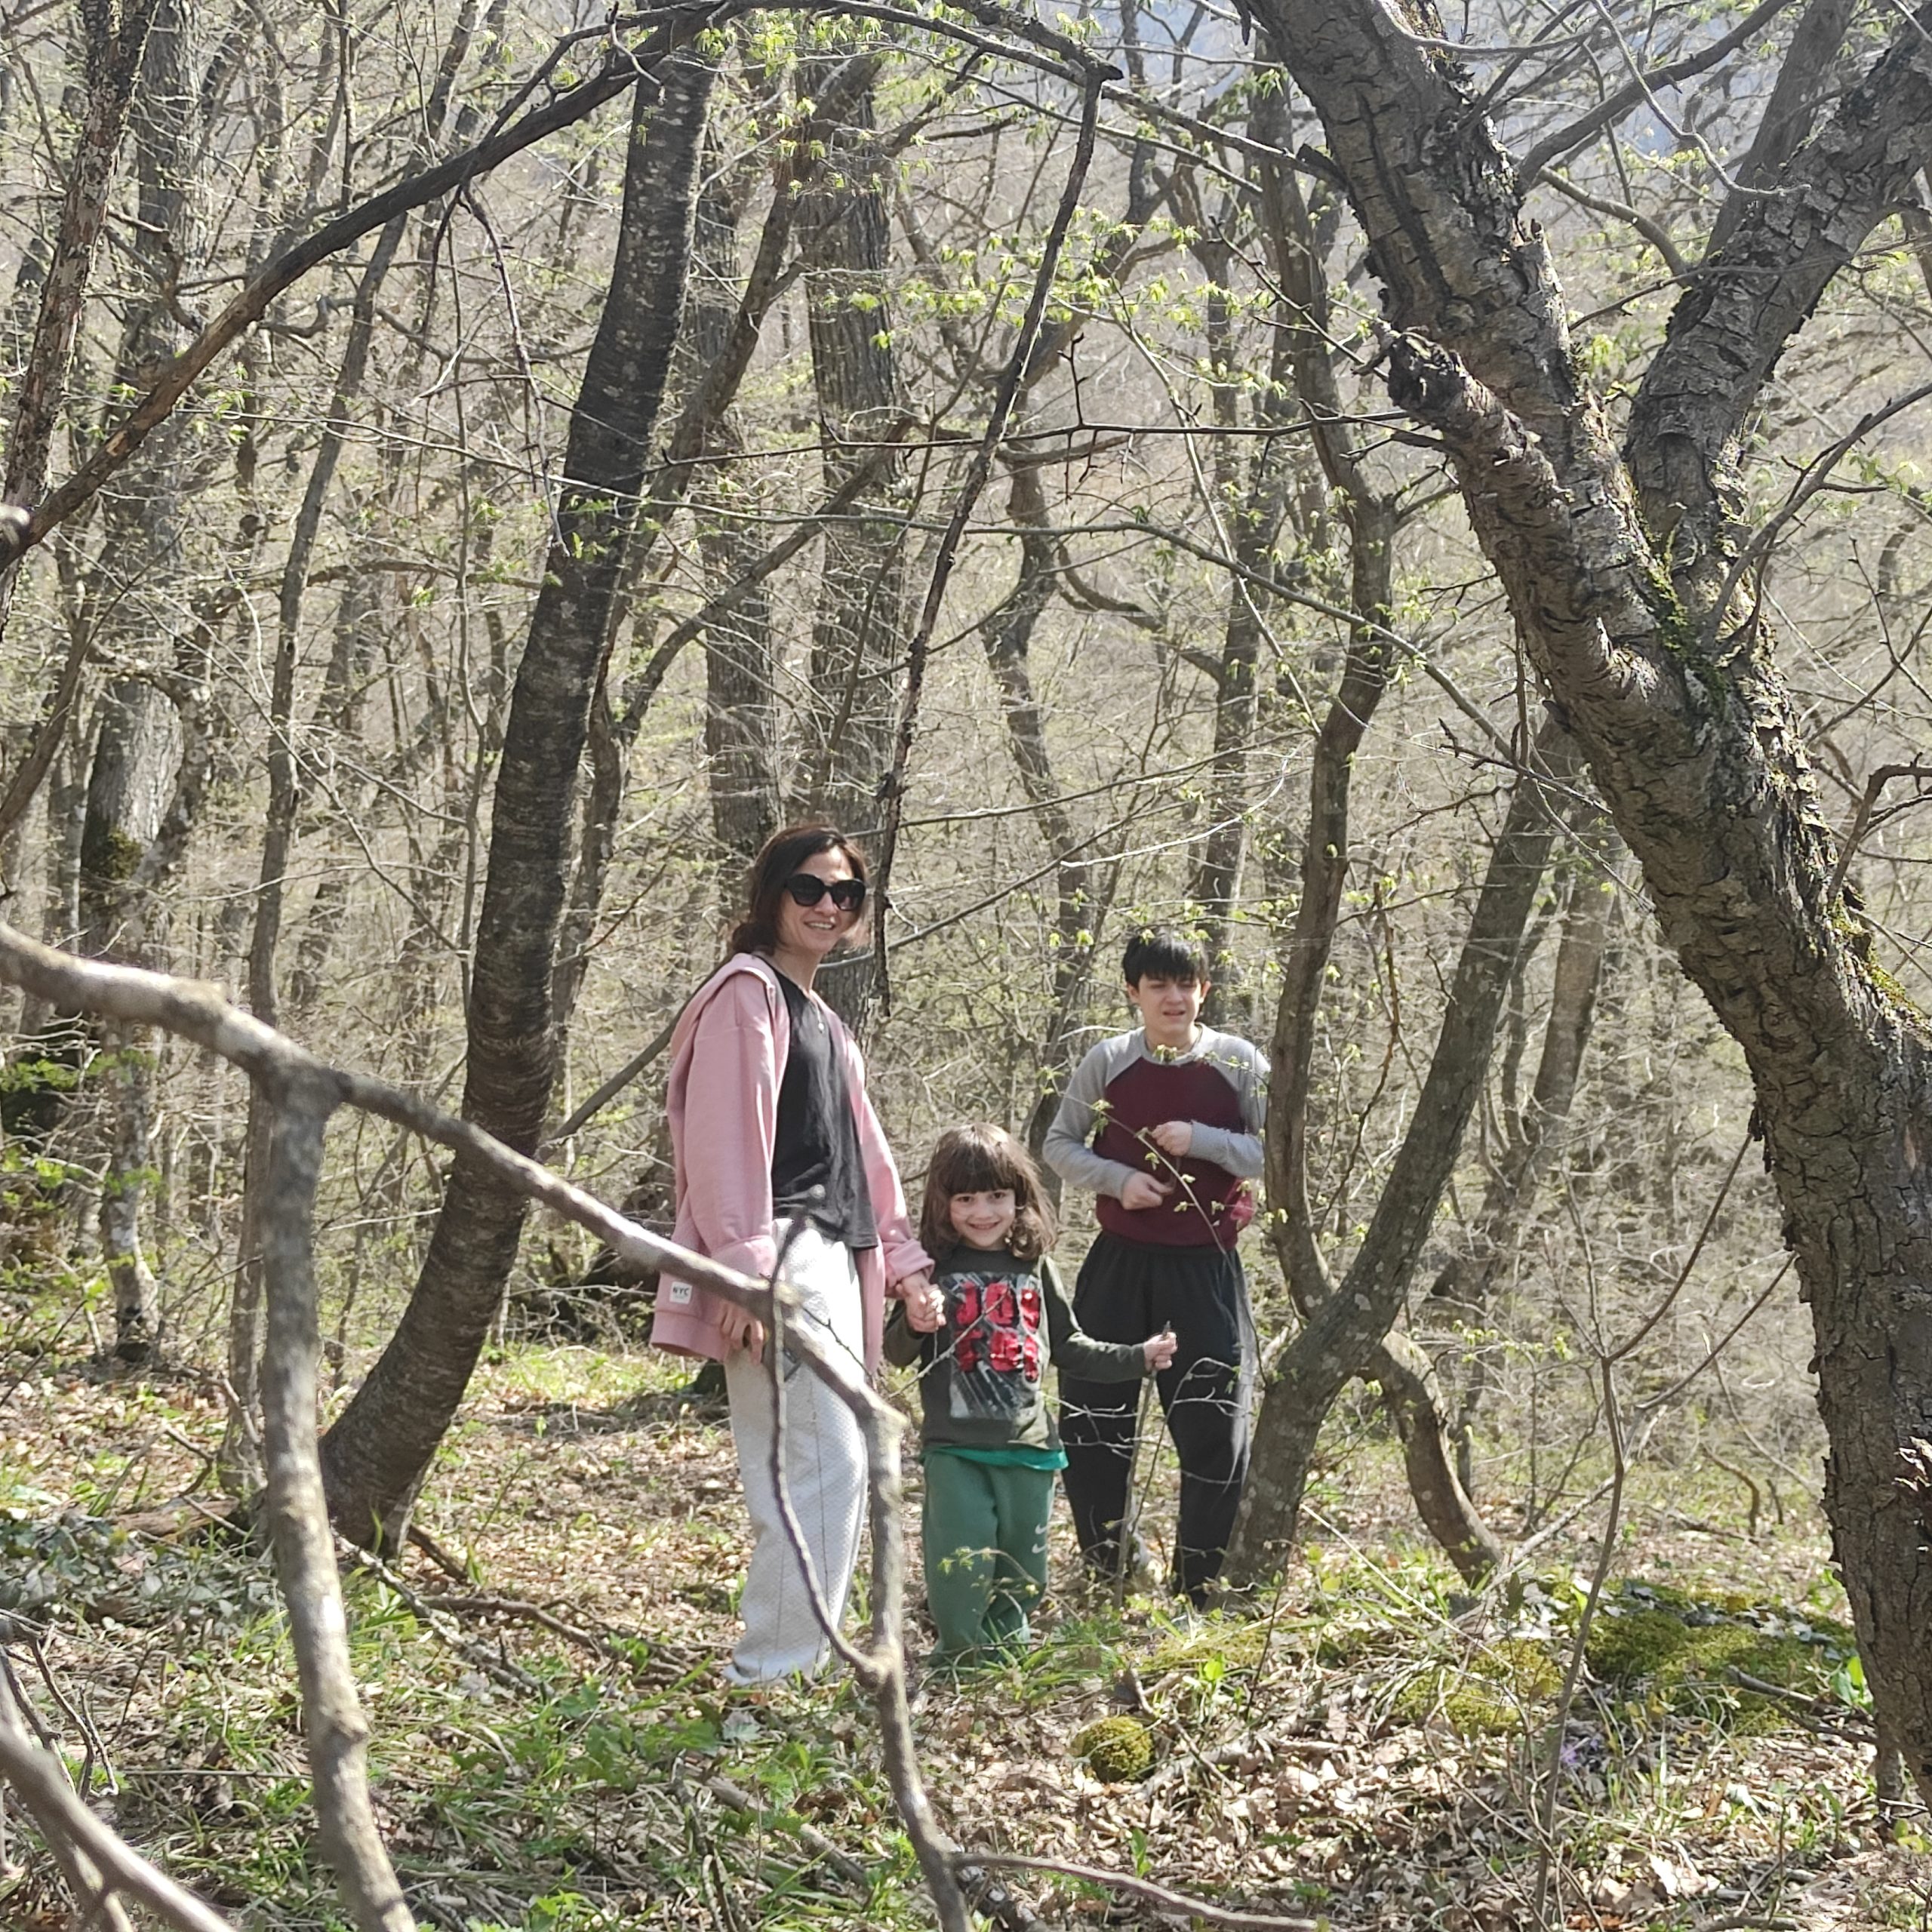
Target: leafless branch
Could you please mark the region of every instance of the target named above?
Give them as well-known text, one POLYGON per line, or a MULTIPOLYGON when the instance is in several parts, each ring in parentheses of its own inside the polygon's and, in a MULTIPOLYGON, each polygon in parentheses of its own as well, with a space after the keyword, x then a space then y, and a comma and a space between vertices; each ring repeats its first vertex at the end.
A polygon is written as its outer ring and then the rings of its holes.
POLYGON ((1319 1921, 1310 1918, 1246 1912, 1226 1908, 1126 1874, 1066 1861, 976 1850, 960 1854, 960 1865, 1029 1870, 1063 1875, 1107 1887, 1147 1901, 1166 1911, 1241 1932, 1316 1932, 1319 1921))
POLYGON ((76 1890, 83 1913, 122 1932, 129 1924, 116 1895, 125 1894, 177 1932, 235 1932, 230 1921, 165 1876, 84 1804, 67 1783, 57 1759, 29 1736, 4 1675, 0 1675, 0 1770, 36 1824, 76 1890))
MULTIPOLYGON (((0 980, 26 989, 57 1008, 155 1026, 208 1048, 258 1081, 278 1101, 266 1239, 270 1352, 277 1360, 272 1389, 265 1383, 272 1527, 303 1675, 319 1817, 358 1924, 368 1932, 398 1932, 408 1921, 398 1894, 385 1897, 380 1878, 389 1869, 369 1815, 361 1747, 366 1730, 348 1668, 346 1629, 315 1455, 312 1215, 323 1127, 336 1106, 352 1105, 468 1156, 499 1181, 589 1230, 638 1272, 668 1271, 747 1309, 768 1326, 800 1306, 788 1284, 760 1282, 656 1235, 480 1129, 380 1080, 331 1066, 229 1002, 215 987, 143 970, 78 959, 0 924, 0 980)), ((888 1777, 946 1932, 970 1932, 970 1914, 954 1870, 959 1850, 940 1826, 920 1774, 911 1727, 903 1640, 905 1567, 900 1451, 903 1419, 870 1388, 862 1367, 803 1322, 786 1330, 789 1349, 855 1417, 867 1448, 873 1558, 870 1644, 853 1651, 854 1672, 878 1711, 888 1777)))

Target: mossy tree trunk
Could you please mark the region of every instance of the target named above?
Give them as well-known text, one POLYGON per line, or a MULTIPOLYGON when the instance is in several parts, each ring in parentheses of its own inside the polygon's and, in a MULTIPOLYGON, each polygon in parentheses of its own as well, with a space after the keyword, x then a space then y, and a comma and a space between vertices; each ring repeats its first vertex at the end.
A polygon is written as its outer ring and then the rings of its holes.
MULTIPOLYGON (((186 826, 174 827, 172 851, 157 849, 164 826, 180 807, 184 717, 193 675, 170 681, 150 675, 112 676, 100 700, 93 730, 78 880, 82 950, 95 957, 152 965, 162 937, 160 887, 185 842, 186 826)), ((153 8, 131 112, 140 245, 146 258, 146 281, 128 312, 116 366, 120 381, 138 386, 189 335, 176 291, 184 269, 202 259, 202 225, 196 180, 205 146, 190 9, 183 0, 160 0, 153 8)), ((100 549, 85 602, 96 647, 110 661, 168 662, 183 672, 202 640, 183 588, 192 578, 190 498, 208 459, 194 421, 184 416, 162 426, 105 503, 100 549)), ((115 1297, 116 1354, 128 1361, 143 1360, 160 1340, 160 1289, 143 1247, 143 1208, 151 1184, 150 1144, 155 1066, 152 1042, 145 1029, 109 1025, 100 1040, 108 1129, 98 1222, 101 1249, 115 1297)))

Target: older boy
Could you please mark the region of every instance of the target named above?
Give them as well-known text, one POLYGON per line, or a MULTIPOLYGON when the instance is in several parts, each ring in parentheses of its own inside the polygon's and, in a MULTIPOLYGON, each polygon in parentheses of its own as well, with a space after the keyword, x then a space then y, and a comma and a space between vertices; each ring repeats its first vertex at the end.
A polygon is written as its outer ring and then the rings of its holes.
MULTIPOLYGON (((1044 1158, 1068 1182, 1095 1192, 1100 1230, 1078 1275, 1075 1304, 1078 1322, 1095 1340, 1131 1341, 1171 1325, 1179 1347, 1156 1383, 1182 1473, 1172 1587, 1198 1605, 1223 1563, 1245 1478, 1256 1355, 1252 1318, 1236 1241, 1255 1211, 1251 1181, 1262 1171, 1266 1061, 1250 1042, 1203 1026, 1198 1016, 1210 981, 1202 949, 1164 928, 1140 932, 1124 949, 1122 974, 1140 1026, 1094 1046, 1077 1069, 1044 1141, 1044 1158)), ((1116 1565, 1137 1425, 1134 1386, 1061 1377, 1066 1487, 1082 1549, 1094 1568, 1110 1574, 1116 1565)))

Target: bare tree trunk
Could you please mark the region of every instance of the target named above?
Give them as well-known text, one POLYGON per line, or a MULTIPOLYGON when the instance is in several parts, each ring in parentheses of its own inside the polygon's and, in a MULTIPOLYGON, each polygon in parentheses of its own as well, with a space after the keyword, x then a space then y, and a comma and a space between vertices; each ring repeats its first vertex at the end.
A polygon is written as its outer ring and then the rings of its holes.
MULTIPOLYGON (((778 823, 780 806, 777 664, 768 592, 761 585, 707 633, 704 645, 706 676, 705 743, 713 832, 721 854, 746 864, 778 823)), ((693 279, 688 306, 690 341, 695 365, 700 371, 721 365, 727 357, 737 308, 739 230, 754 176, 746 166, 728 167, 715 143, 695 214, 693 279)), ((755 562, 760 546, 755 521, 745 513, 758 506, 743 466, 722 460, 743 447, 734 408, 718 411, 709 438, 710 451, 720 459, 709 466, 697 515, 698 539, 707 583, 722 586, 735 581, 755 562)))
MULTIPOLYGON (((888 209, 869 85, 826 132, 829 164, 801 197, 798 221, 804 258, 809 334, 826 491, 834 491, 872 454, 866 447, 898 417, 904 396, 890 334, 888 209)), ((842 825, 863 829, 875 819, 878 785, 891 762, 896 689, 891 668, 900 644, 905 614, 906 531, 890 517, 876 522, 846 521, 826 531, 811 657, 811 700, 804 715, 804 804, 842 825)), ((888 501, 902 489, 903 464, 897 458, 871 492, 888 501)), ((812 88, 825 63, 806 62, 800 70, 801 88, 812 88)))
MULTIPOLYGON (((556 1071, 552 977, 565 895, 577 774, 610 638, 625 546, 681 312, 702 135, 714 70, 703 63, 675 57, 640 82, 627 162, 623 216, 609 291, 572 418, 556 529, 512 699, 498 778, 470 991, 465 1113, 514 1147, 534 1150, 542 1135, 556 1071)), ((458 1158, 416 1287, 395 1336, 323 1445, 332 1509, 343 1531, 360 1543, 395 1543, 436 1446, 456 1411, 513 1265, 525 1211, 474 1163, 458 1158)))
MULTIPOLYGON (((826 78, 811 119, 801 128, 777 171, 773 198, 743 291, 733 307, 708 276, 694 322, 694 358, 700 372, 681 409, 662 463, 654 475, 626 562, 633 584, 679 505, 700 482, 712 455, 731 447, 731 411, 769 313, 792 279, 786 263, 804 183, 815 179, 825 165, 828 143, 823 133, 869 90, 881 57, 868 53, 843 60, 826 78), (718 344, 708 361, 696 351, 699 330, 718 344), (722 337, 709 337, 722 321, 722 337)), ((583 830, 559 953, 554 1008, 561 1038, 566 1035, 585 968, 586 949, 605 888, 631 746, 685 635, 734 636, 741 621, 755 624, 766 593, 753 584, 709 626, 678 626, 623 685, 620 703, 602 691, 592 718, 593 776, 584 800, 583 830)), ((878 451, 866 454, 848 481, 862 485, 886 467, 878 451)), ((743 678, 745 703, 756 709, 749 681, 762 666, 755 648, 743 678)), ((758 721, 746 711, 734 709, 733 743, 739 746, 737 722, 755 731, 758 721)), ((708 243, 722 248, 709 216, 702 228, 708 243)), ((709 519, 700 516, 700 545, 710 546, 709 519)), ((706 547, 707 564, 722 561, 720 552, 706 547)), ((748 782, 763 783, 754 771, 748 782)))
MULTIPOLYGON (((1213 977, 1203 1017, 1217 1026, 1229 1024, 1238 992, 1238 961, 1228 945, 1249 838, 1248 758, 1257 709, 1257 667, 1268 633, 1267 595, 1260 583, 1278 571, 1277 550, 1295 481, 1295 440, 1266 435, 1251 442, 1245 479, 1238 478, 1235 438, 1217 441, 1215 457, 1229 472, 1217 481, 1219 500, 1232 503, 1234 561, 1220 655, 1214 678, 1215 711, 1208 818, 1190 885, 1213 977)), ((1286 302, 1272 334, 1266 380, 1258 386, 1251 428, 1288 429, 1306 414, 1333 417, 1336 400, 1324 350, 1300 340, 1325 325, 1327 265, 1315 257, 1312 236, 1291 172, 1257 161, 1259 211, 1269 266, 1286 302)), ((1238 426, 1238 377, 1226 288, 1232 279, 1234 252, 1222 223, 1201 223, 1193 252, 1214 281, 1206 317, 1216 420, 1230 429, 1238 426)), ((1250 127, 1258 140, 1278 141, 1286 131, 1278 95, 1257 94, 1250 127)), ((1344 458, 1355 481, 1361 481, 1351 454, 1344 458)))
MULTIPOLYGON (((280 1023, 278 966, 287 872, 294 844, 300 791, 295 737, 295 684, 305 593, 332 485, 365 383, 381 293, 408 229, 409 213, 394 215, 380 233, 358 283, 347 336, 320 440, 291 536, 279 586, 275 653, 272 674, 266 761, 269 794, 248 964, 249 1006, 268 1026, 280 1023)), ((269 1157, 270 1099, 259 1086, 250 1089, 239 1257, 229 1336, 230 1386, 243 1414, 231 1417, 223 1453, 232 1484, 245 1487, 252 1476, 247 1447, 253 1436, 245 1416, 254 1397, 262 1289, 263 1202, 269 1157)), ((464 0, 447 43, 425 112, 427 137, 432 144, 439 138, 482 1, 464 0)))
MULTIPOLYGON (((69 173, 60 226, 41 282, 39 310, 8 448, 0 500, 14 504, 35 503, 45 489, 54 429, 63 406, 85 294, 132 95, 159 0, 132 0, 119 8, 111 0, 79 0, 78 13, 85 39, 86 103, 69 173)), ((84 657, 75 650, 51 694, 34 737, 0 799, 0 830, 10 827, 22 817, 63 734, 84 657)), ((0 632, 4 632, 17 577, 0 574, 0 632)))
POLYGON ((1054 590, 1063 561, 1061 543, 1051 531, 1038 464, 1023 460, 1013 463, 1008 513, 1021 532, 1020 574, 1013 590, 981 629, 988 662, 998 688, 1009 748, 1018 777, 1054 864, 1056 938, 1048 1022, 1034 1057, 1043 1077, 1023 1131, 1026 1142, 1037 1158, 1057 1107, 1072 1038, 1090 985, 1117 868, 1096 866, 1060 795, 1041 709, 1033 688, 1028 655, 1033 633, 1054 590))
MULTIPOLYGON (((1543 1041, 1531 1098, 1492 1174, 1478 1223, 1467 1246, 1442 1268, 1430 1291, 1431 1300, 1453 1303, 1461 1320, 1477 1322, 1493 1303, 1497 1273, 1516 1248, 1543 1174, 1563 1143, 1586 1048, 1592 1031, 1616 885, 1606 873, 1611 837, 1586 834, 1580 840, 1578 868, 1563 920, 1543 1041)), ((1458 1401, 1454 1429, 1458 1477, 1466 1491, 1473 1483, 1473 1428, 1487 1387, 1484 1356, 1476 1355, 1458 1401)))
MULTIPOLYGON (((83 949, 93 955, 148 963, 158 903, 152 889, 168 861, 153 850, 174 796, 183 747, 181 716, 151 681, 119 676, 103 692, 94 733, 80 855, 78 893, 83 949)), ((140 220, 153 278, 131 314, 118 359, 122 380, 171 354, 183 334, 176 291, 183 266, 201 260, 200 225, 192 178, 202 149, 199 105, 190 54, 190 14, 181 0, 157 0, 143 45, 140 88, 133 107, 140 220)), ((183 595, 188 499, 195 482, 192 429, 181 423, 159 434, 106 509, 100 552, 87 601, 106 649, 137 657, 153 655, 157 640, 193 631, 183 595)), ((130 1031, 103 1041, 109 1132, 98 1222, 103 1257, 115 1297, 116 1352, 127 1361, 144 1359, 161 1338, 158 1284, 143 1249, 142 1209, 150 1180, 152 1059, 146 1037, 130 1031)), ((186 837, 183 826, 171 842, 177 854, 186 837)))

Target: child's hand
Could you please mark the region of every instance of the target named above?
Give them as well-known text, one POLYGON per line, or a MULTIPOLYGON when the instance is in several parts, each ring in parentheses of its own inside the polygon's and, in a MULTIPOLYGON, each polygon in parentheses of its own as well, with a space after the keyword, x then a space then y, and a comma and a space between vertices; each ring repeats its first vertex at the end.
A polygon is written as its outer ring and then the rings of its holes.
POLYGON ((934 1333, 944 1324, 944 1297, 924 1275, 908 1278, 898 1286, 903 1301, 908 1325, 918 1333, 934 1333))
POLYGON ((1170 1324, 1158 1334, 1149 1338, 1142 1346, 1146 1367, 1149 1373, 1164 1370, 1171 1365, 1177 1353, 1177 1340, 1170 1324))
POLYGON ((1135 1211, 1159 1208, 1174 1191, 1173 1183, 1158 1181, 1151 1175, 1137 1172, 1131 1175, 1121 1188, 1120 1199, 1124 1208, 1135 1211))
POLYGON ((1164 1155, 1176 1159, 1185 1157, 1191 1149, 1194 1128, 1193 1123, 1184 1121, 1172 1121, 1157 1125, 1148 1131, 1148 1139, 1164 1155))

